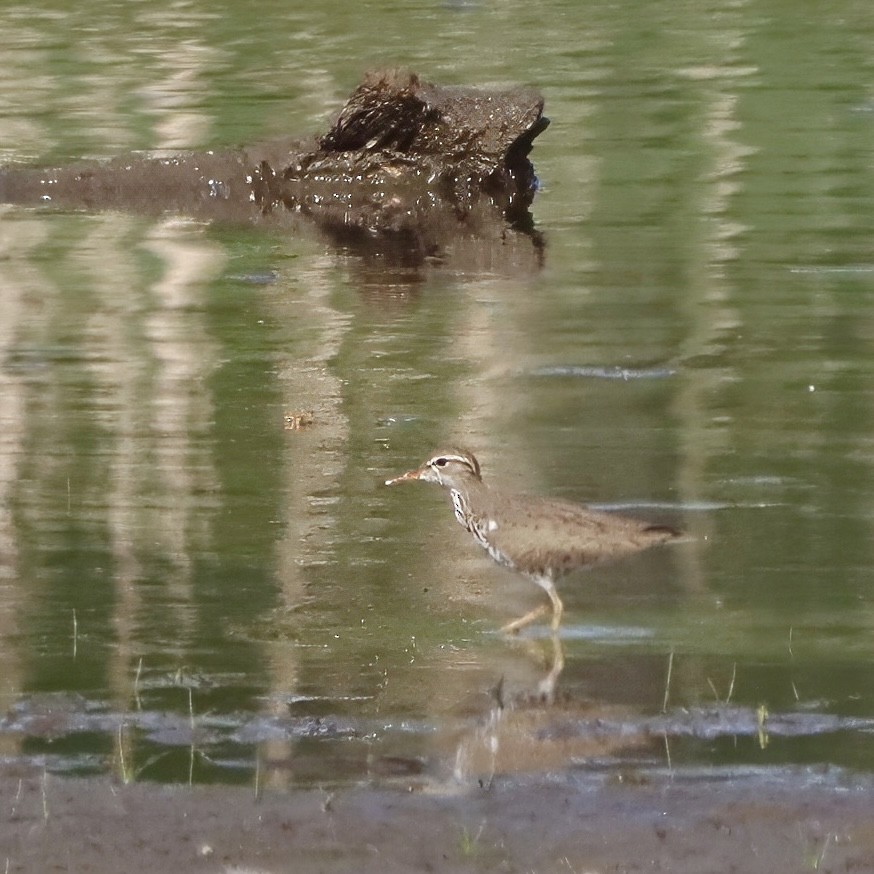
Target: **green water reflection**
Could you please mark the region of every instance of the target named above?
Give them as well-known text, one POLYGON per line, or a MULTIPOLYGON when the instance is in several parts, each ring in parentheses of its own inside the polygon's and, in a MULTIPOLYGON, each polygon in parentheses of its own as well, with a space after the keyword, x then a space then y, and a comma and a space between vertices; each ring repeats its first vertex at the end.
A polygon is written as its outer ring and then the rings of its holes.
POLYGON ((495 629, 537 602, 533 586, 491 566, 464 537, 438 494, 423 486, 388 491, 380 485, 450 437, 473 447, 493 482, 636 511, 686 527, 691 541, 565 581, 567 611, 555 709, 519 706, 504 727, 530 742, 498 765, 508 770, 591 765, 683 766, 829 763, 869 770, 874 762, 865 741, 874 712, 871 588, 874 84, 870 55, 874 24, 866 5, 839 0, 824 19, 783 3, 457 4, 375 4, 365 16, 344 5, 261 4, 257 18, 242 4, 104 3, 88 10, 62 3, 0 11, 8 57, 0 76, 0 157, 42 163, 130 150, 198 148, 318 130, 371 63, 407 63, 437 81, 484 84, 521 82, 542 88, 553 124, 532 153, 543 184, 533 210, 548 247, 536 276, 447 271, 383 272, 313 236, 292 237, 269 228, 208 226, 176 217, 69 214, 0 208, 0 660, 3 756, 31 756, 55 769, 119 772, 124 778, 321 783, 489 772, 477 759, 497 698, 529 703, 555 659, 546 634, 505 641, 495 629), (627 728, 662 713, 673 720, 648 739, 591 745, 586 720, 602 718, 627 728), (537 743, 551 719, 580 740, 562 748, 537 743), (312 410, 313 425, 290 431, 285 416, 312 410), (765 744, 754 723, 761 705, 773 723, 765 744), (701 712, 717 709, 725 725, 708 735, 701 712))

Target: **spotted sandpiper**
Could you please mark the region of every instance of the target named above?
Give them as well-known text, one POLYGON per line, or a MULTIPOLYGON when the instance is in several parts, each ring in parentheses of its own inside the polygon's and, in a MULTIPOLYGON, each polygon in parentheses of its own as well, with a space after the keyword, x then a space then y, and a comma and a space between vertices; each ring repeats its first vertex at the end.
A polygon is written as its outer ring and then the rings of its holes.
MULTIPOLYGON (((456 519, 492 557, 497 563, 522 573, 546 591, 552 606, 552 629, 558 629, 564 607, 555 588, 555 580, 568 571, 628 555, 681 536, 674 528, 589 508, 569 501, 502 492, 491 488, 483 482, 479 462, 471 452, 456 447, 435 452, 417 468, 386 481, 386 485, 415 480, 436 483, 448 490, 456 519)), ((517 631, 540 616, 548 608, 543 605, 502 628, 508 632, 517 631)))

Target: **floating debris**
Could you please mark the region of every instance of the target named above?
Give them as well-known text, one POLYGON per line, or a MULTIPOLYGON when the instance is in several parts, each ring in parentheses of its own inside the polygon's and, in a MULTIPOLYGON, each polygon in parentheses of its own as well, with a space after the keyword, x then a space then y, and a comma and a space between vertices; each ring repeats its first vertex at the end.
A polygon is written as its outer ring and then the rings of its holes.
POLYGON ((285 430, 299 431, 313 424, 314 420, 314 412, 310 410, 308 411, 298 411, 291 413, 285 413, 284 420, 285 430))
POLYGON ((376 424, 381 427, 388 427, 408 425, 418 422, 421 417, 411 414, 391 414, 378 419, 376 424))

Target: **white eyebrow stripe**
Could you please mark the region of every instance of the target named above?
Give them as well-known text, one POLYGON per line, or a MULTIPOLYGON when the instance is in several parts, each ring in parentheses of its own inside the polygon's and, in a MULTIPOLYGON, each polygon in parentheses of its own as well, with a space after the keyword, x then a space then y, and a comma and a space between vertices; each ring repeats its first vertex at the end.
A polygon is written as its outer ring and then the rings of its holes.
POLYGON ((470 460, 464 456, 449 454, 442 454, 432 457, 428 463, 429 465, 434 464, 441 459, 445 459, 447 461, 456 461, 470 466, 470 460))

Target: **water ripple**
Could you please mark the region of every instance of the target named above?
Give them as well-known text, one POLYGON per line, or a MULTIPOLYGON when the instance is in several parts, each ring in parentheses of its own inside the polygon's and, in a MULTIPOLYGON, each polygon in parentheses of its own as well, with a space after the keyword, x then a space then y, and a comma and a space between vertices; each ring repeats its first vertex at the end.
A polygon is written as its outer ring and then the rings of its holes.
POLYGON ((554 365, 537 368, 529 372, 531 376, 558 377, 567 376, 581 378, 607 379, 627 381, 642 379, 663 379, 672 377, 678 372, 674 369, 668 368, 628 368, 616 366, 554 365))

